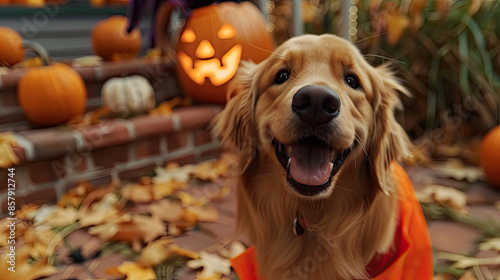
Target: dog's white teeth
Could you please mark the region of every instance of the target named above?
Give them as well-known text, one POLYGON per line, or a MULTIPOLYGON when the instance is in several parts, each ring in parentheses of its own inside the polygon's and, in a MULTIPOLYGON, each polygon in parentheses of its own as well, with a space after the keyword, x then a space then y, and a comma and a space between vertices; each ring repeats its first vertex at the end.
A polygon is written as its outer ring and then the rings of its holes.
POLYGON ((331 162, 329 163, 330 171, 333 170, 333 165, 335 165, 331 162))

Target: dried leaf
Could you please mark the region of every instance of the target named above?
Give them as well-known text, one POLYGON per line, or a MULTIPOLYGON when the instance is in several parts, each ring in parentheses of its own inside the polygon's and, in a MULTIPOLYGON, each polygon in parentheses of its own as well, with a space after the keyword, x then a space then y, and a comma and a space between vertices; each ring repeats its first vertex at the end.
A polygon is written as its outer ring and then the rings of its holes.
POLYGON ((73 59, 71 63, 73 67, 83 67, 87 66, 88 67, 92 67, 99 66, 103 64, 103 61, 101 57, 96 55, 92 55, 90 56, 86 56, 80 57, 73 59))
POLYGON ((169 196, 173 195, 175 191, 186 188, 187 184, 184 182, 169 181, 171 182, 157 183, 155 183, 152 188, 153 188, 153 192, 154 198, 155 200, 159 200, 168 196, 169 196))
POLYGON ((172 114, 174 108, 182 104, 183 100, 179 97, 176 97, 172 99, 171 100, 162 102, 157 108, 151 110, 150 113, 152 115, 168 116, 172 114))
POLYGON ((194 269, 203 268, 203 270, 196 276, 200 279, 210 279, 210 277, 214 277, 221 274, 230 275, 231 269, 230 261, 226 259, 222 258, 217 255, 208 253, 203 251, 199 252, 200 258, 198 259, 188 261, 186 264, 189 268, 194 269))
POLYGON ((49 245, 57 235, 57 234, 48 227, 44 226, 39 226, 37 227, 28 227, 24 233, 24 246, 30 247, 30 256, 37 259, 41 258, 50 257, 47 252, 49 245))
POLYGON ((39 218, 35 220, 35 224, 41 224, 53 227, 64 227, 76 223, 78 214, 78 212, 75 208, 71 207, 61 208, 63 207, 54 207, 52 211, 46 215, 41 219, 39 218))
POLYGON ((119 209, 119 200, 118 196, 114 193, 108 193, 98 202, 93 203, 90 207, 90 211, 86 211, 81 208, 78 214, 79 222, 82 227, 101 224, 115 220, 123 220, 124 218, 120 216, 126 215, 119 209))
POLYGON ((164 223, 160 219, 139 215, 132 215, 132 221, 118 224, 119 229, 117 234, 111 238, 112 240, 128 242, 132 244, 136 244, 142 242, 148 243, 158 237, 166 234, 166 227, 164 223))
POLYGON ((111 239, 118 233, 119 229, 119 228, 118 224, 112 223, 108 223, 110 224, 104 224, 96 226, 94 226, 88 229, 88 233, 92 235, 96 236, 103 240, 107 240, 106 241, 111 239))
POLYGON ((195 198, 190 194, 186 192, 179 191, 175 193, 175 195, 178 199, 179 198, 184 206, 192 206, 201 207, 207 204, 208 202, 208 200, 204 197, 195 198))
POLYGON ((204 207, 199 207, 189 206, 184 209, 184 214, 183 212, 184 217, 189 217, 185 219, 188 219, 190 223, 194 224, 198 222, 215 222, 219 218, 218 211, 215 206, 211 205, 208 205, 204 207))
POLYGON ((127 199, 136 203, 147 203, 151 202, 155 200, 154 197, 153 190, 150 185, 132 184, 128 184, 123 187, 122 187, 120 191, 123 197, 127 199))
POLYGON ((447 253, 440 252, 437 256, 439 260, 440 259, 456 262, 452 266, 453 268, 462 269, 466 269, 474 266, 491 265, 500 265, 500 256, 496 257, 488 258, 477 258, 464 256, 462 255, 447 253))
POLYGON ((15 272, 8 271, 9 267, 12 267, 9 263, 10 256, 6 255, 11 251, 6 251, 1 255, 0 260, 0 271, 2 271, 2 279, 7 280, 20 280, 37 279, 43 277, 49 276, 55 274, 59 270, 51 265, 50 265, 47 258, 38 259, 32 262, 27 260, 31 259, 30 258, 31 247, 27 245, 17 248, 16 253, 15 272))
POLYGON ((150 205, 149 208, 151 214, 153 218, 157 218, 163 221, 172 223, 177 222, 182 219, 183 208, 180 201, 174 201, 167 199, 163 199, 159 201, 150 205))
POLYGON ((122 274, 127 276, 126 280, 148 280, 157 279, 156 275, 154 271, 151 267, 145 267, 141 266, 137 263, 131 262, 124 262, 124 263, 117 267, 116 270, 122 274))
POLYGON ((485 241, 479 244, 479 249, 485 251, 490 251, 488 250, 496 251, 500 252, 500 237, 495 237, 497 238, 492 238, 485 241))
POLYGON ((183 256, 195 259, 199 257, 197 253, 183 248, 172 242, 174 241, 170 238, 162 238, 149 244, 144 248, 142 249, 139 257, 137 263, 143 266, 155 266, 176 255, 183 256))
POLYGON ((416 192, 418 200, 422 203, 436 203, 452 207, 452 208, 462 212, 466 212, 466 208, 467 196, 466 194, 454 188, 440 185, 428 185, 421 190, 416 192))
POLYGON ((6 133, 0 133, 0 168, 8 168, 14 165, 16 165, 20 163, 19 159, 15 153, 12 148, 14 146, 19 146, 19 145, 16 140, 13 133, 9 132, 4 132, 6 133))
POLYGON ((444 164, 434 166, 433 168, 437 173, 437 175, 444 177, 452 178, 458 181, 465 180, 470 183, 474 183, 484 179, 484 173, 482 169, 478 167, 472 166, 464 166, 461 161, 455 160, 451 160, 444 164))
POLYGON ((245 245, 238 241, 234 241, 232 242, 231 242, 228 249, 224 248, 220 250, 219 249, 219 254, 223 257, 229 259, 231 259, 239 255, 245 251, 246 249, 245 245))
POLYGON ((82 202, 88 194, 92 192, 94 189, 93 185, 88 182, 81 182, 81 183, 76 186, 77 187, 72 188, 69 190, 59 199, 58 204, 61 207, 72 206, 78 208, 82 202))
POLYGON ((174 181, 179 182, 187 183, 189 181, 192 170, 197 166, 193 165, 185 165, 181 167, 176 163, 170 163, 164 168, 157 168, 155 171, 157 175, 155 176, 153 180, 155 184, 161 183, 165 183, 174 181))

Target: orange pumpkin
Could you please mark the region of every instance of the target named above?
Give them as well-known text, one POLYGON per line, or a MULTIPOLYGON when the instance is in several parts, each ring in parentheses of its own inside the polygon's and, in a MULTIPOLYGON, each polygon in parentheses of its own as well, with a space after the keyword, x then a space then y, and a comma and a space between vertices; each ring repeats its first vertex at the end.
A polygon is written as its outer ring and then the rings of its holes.
POLYGON ((25 55, 25 52, 23 46, 23 40, 19 33, 14 30, 10 28, 4 27, 0 27, 0 66, 5 66, 9 67, 14 65, 22 61, 25 55))
POLYGON ((481 144, 480 151, 480 163, 484 170, 486 176, 490 184, 497 188, 500 188, 500 125, 498 125, 490 130, 484 137, 481 144))
POLYGON ((246 60, 251 60, 257 63, 267 58, 274 47, 274 42, 270 34, 266 31, 264 18, 258 9, 250 2, 235 3, 231 2, 225 2, 194 9, 187 20, 178 40, 176 51, 178 60, 177 77, 184 92, 200 102, 219 103, 225 103, 228 82, 233 78, 241 61, 246 60))
POLYGON ((39 126, 50 126, 62 124, 84 113, 86 106, 87 91, 82 77, 73 69, 68 65, 57 63, 58 64, 29 69, 19 82, 17 92, 19 103, 29 121, 33 124, 39 126))
POLYGON ((129 33, 126 32, 127 22, 127 18, 123 16, 113 16, 97 23, 92 30, 91 37, 92 47, 95 53, 107 60, 126 60, 135 58, 138 54, 141 48, 142 38, 139 28, 129 33))

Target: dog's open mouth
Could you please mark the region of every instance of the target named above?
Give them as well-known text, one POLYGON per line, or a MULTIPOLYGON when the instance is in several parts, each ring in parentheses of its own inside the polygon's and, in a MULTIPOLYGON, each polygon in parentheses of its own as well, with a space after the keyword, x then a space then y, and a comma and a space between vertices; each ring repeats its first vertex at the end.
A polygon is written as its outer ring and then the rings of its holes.
POLYGON ((289 185, 300 194, 306 196, 314 196, 328 189, 331 184, 331 179, 340 169, 346 158, 352 149, 352 147, 345 150, 334 149, 316 137, 305 137, 291 144, 283 144, 274 139, 272 142, 275 147, 275 153, 277 158, 283 167, 287 172, 287 180, 289 185))

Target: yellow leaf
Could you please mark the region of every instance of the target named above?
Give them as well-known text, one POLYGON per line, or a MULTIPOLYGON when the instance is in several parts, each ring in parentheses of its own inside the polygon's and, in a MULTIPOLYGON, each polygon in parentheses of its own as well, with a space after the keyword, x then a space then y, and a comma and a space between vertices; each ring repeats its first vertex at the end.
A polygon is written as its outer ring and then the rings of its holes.
POLYGON ((238 241, 234 241, 232 242, 231 242, 228 249, 224 248, 220 250, 219 249, 219 254, 223 257, 229 259, 233 258, 239 255, 245 251, 246 249, 245 245, 238 241))
POLYGON ((174 244, 172 238, 162 238, 149 244, 144 248, 142 249, 139 257, 137 263, 143 266, 154 266, 159 264, 170 258, 175 255, 183 256, 195 259, 199 257, 197 253, 186 249, 174 244))
POLYGON ((134 184, 129 184, 123 187, 122 187, 120 191, 124 198, 125 198, 136 203, 147 203, 151 202, 155 200, 154 197, 152 188, 148 185, 134 184))
POLYGON ((196 206, 200 207, 208 203, 208 200, 204 197, 195 198, 190 194, 186 192, 179 191, 175 193, 175 195, 178 199, 179 198, 184 206, 196 206))
POLYGON ((22 280, 37 279, 41 277, 45 277, 57 273, 58 270, 56 268, 49 264, 47 257, 35 260, 34 262, 29 262, 30 254, 32 248, 28 245, 22 245, 24 246, 17 247, 15 252, 16 256, 15 261, 15 273, 8 270, 11 265, 9 262, 10 260, 10 250, 6 250, 0 257, 0 271, 2 271, 2 280, 22 280))
POLYGON ((187 184, 184 182, 169 181, 171 182, 157 183, 155 183, 152 188, 153 188, 153 192, 154 198, 155 200, 159 200, 168 196, 170 196, 177 190, 186 188, 187 184))
POLYGON ((78 213, 76 209, 72 207, 60 208, 62 207, 55 207, 54 210, 47 215, 42 218, 38 223, 41 224, 53 227, 64 227, 76 223, 77 219, 78 213))
POLYGON ((480 244, 479 245, 479 249, 485 251, 490 251, 488 250, 496 251, 500 252, 500 237, 495 237, 497 238, 492 238, 485 241, 480 244))
POLYGON ((231 269, 230 260, 222 258, 217 255, 208 253, 203 251, 199 253, 200 258, 198 259, 188 261, 186 264, 189 268, 194 269, 203 268, 203 270, 196 276, 200 279, 211 279, 211 277, 215 277, 218 275, 222 274, 226 275, 230 275, 231 269))
POLYGON ((151 214, 153 218, 158 218, 166 222, 172 222, 170 223, 176 222, 182 219, 183 208, 181 202, 177 201, 173 201, 168 199, 163 199, 159 201, 150 205, 149 208, 151 214))
POLYGON ((462 162, 458 160, 450 160, 446 162, 446 163, 434 166, 433 168, 437 173, 438 176, 446 177, 456 179, 454 180, 460 181, 465 180, 470 183, 474 183, 484 179, 484 172, 481 168, 473 166, 464 166, 462 162))
POLYGON ((102 57, 96 55, 93 55, 89 56, 85 56, 73 59, 71 63, 73 67, 81 67, 88 66, 86 67, 95 66, 100 66, 103 64, 103 60, 102 57))
POLYGON ((185 213, 184 214, 190 217, 196 217, 196 220, 200 222, 215 222, 219 218, 218 211, 216 207, 212 205, 208 205, 204 207, 199 207, 189 206, 184 209, 185 213))
POLYGON ((92 192, 94 189, 93 185, 88 182, 80 182, 76 187, 72 188, 69 190, 59 199, 58 204, 61 207, 65 207, 69 205, 78 208, 82 202, 88 194, 92 192))
POLYGON ((449 206, 458 211, 466 212, 466 208, 467 196, 466 194, 454 188, 440 185, 428 185, 421 190, 416 192, 418 200, 422 203, 436 203, 449 206))
POLYGON ((182 104, 183 100, 179 97, 176 97, 168 101, 165 101, 158 106, 157 107, 157 108, 151 110, 150 113, 151 115, 155 115, 168 116, 172 114, 174 108, 182 104))
POLYGON ((119 266, 115 269, 122 274, 127 276, 126 280, 150 280, 157 279, 156 275, 151 267, 143 267, 136 263, 132 262, 125 262, 119 266))
POLYGON ((453 268, 462 269, 466 269, 474 266, 491 265, 500 265, 500 257, 484 258, 479 258, 469 257, 457 254, 441 252, 437 254, 437 258, 440 259, 456 262, 452 266, 453 268))
POLYGON ((7 132, 3 133, 0 133, 0 168, 8 168, 14 165, 19 164, 20 160, 19 159, 15 153, 12 148, 14 146, 19 146, 14 136, 11 132, 7 132))

